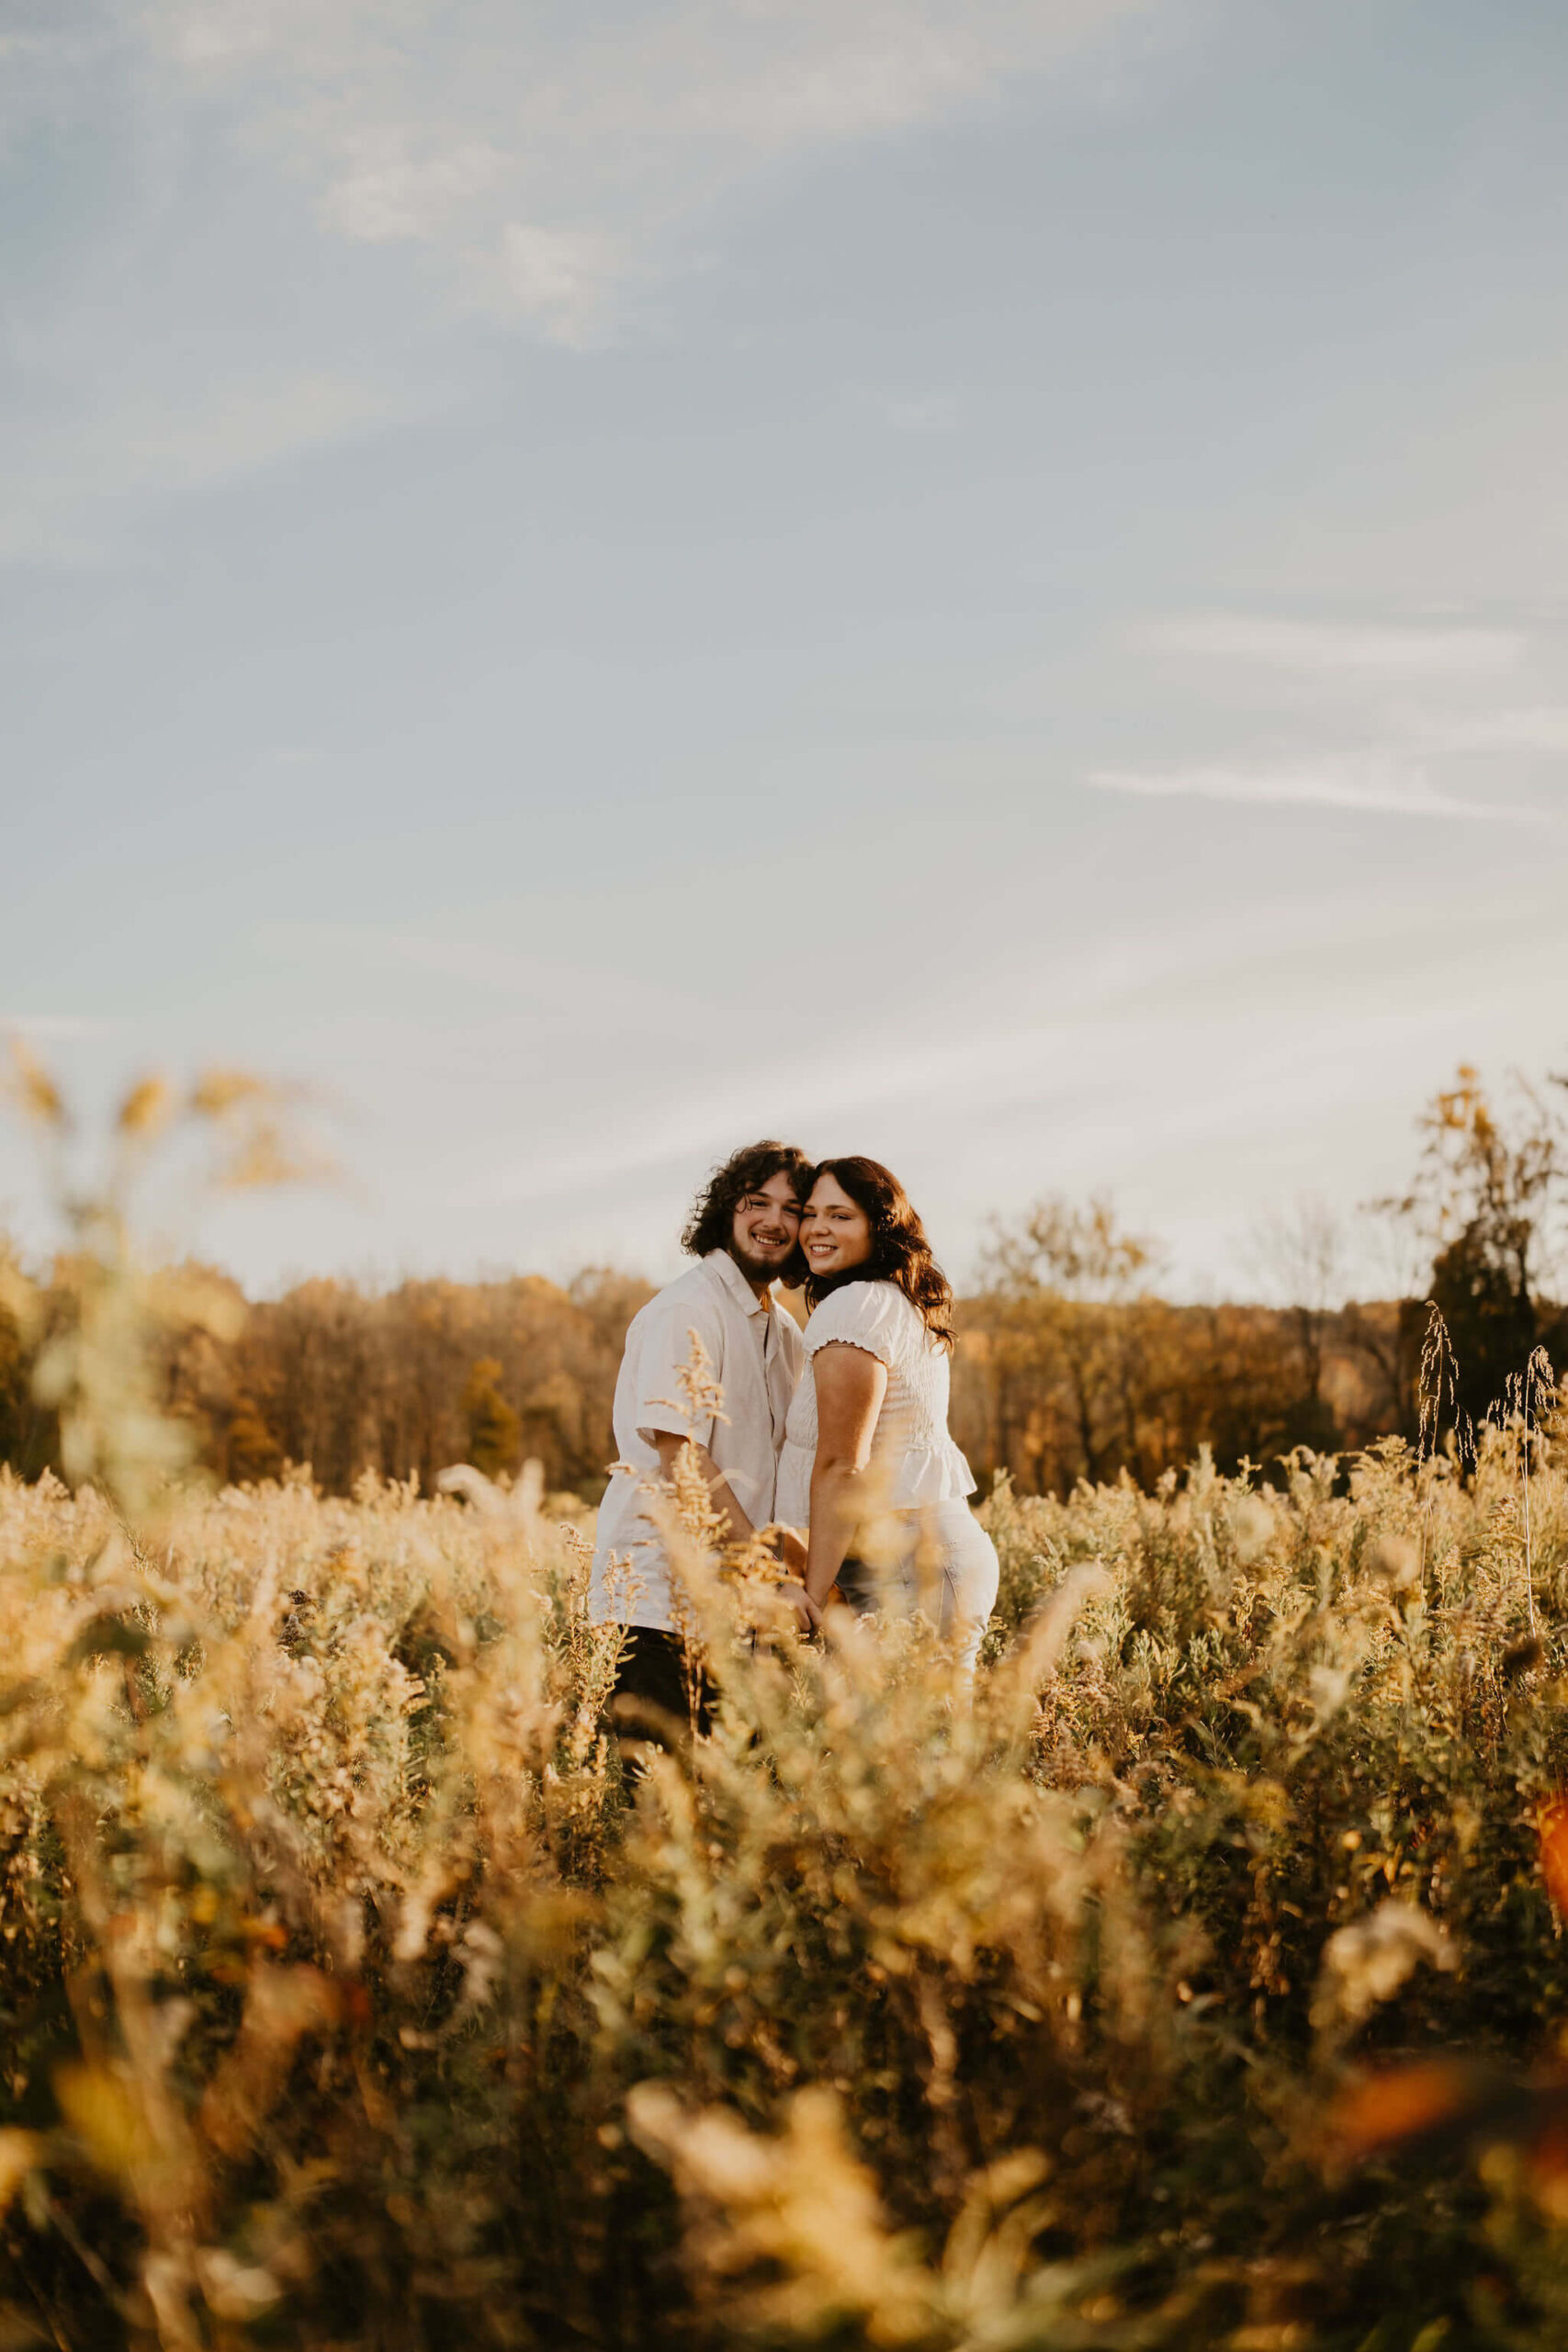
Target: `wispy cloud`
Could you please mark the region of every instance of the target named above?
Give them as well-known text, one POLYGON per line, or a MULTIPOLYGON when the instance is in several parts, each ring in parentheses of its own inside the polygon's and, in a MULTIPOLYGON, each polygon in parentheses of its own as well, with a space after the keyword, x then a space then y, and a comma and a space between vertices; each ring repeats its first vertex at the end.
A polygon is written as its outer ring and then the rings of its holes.
POLYGON ((385 926, 324 922, 273 922, 257 928, 254 940, 264 952, 287 962, 356 973, 399 965, 455 984, 473 1007, 527 1016, 546 1015, 552 1028, 611 1023, 641 1031, 652 1020, 665 1020, 680 1030, 705 1017, 705 1001, 644 972, 634 978, 592 963, 578 964, 528 955, 486 943, 385 926))
POLYGON ((1224 663, 1247 664, 1320 675, 1342 673, 1371 677, 1474 677, 1497 675, 1513 668, 1528 650, 1528 638, 1518 630, 1495 628, 1301 620, 1245 613, 1212 613, 1171 617, 1149 625, 1140 633, 1143 645, 1153 653, 1224 663))
POLYGON ((1481 710, 1466 714, 1436 716, 1427 711, 1401 714, 1400 725, 1410 740, 1435 752, 1464 752, 1495 751, 1568 754, 1568 707, 1544 706, 1481 710))
MULTIPOLYGON (((1568 751, 1568 707, 1499 698, 1497 680, 1521 674, 1538 689, 1561 672, 1558 647, 1550 629, 1325 617, 1310 621, 1268 614, 1216 611, 1168 617, 1134 629, 1132 641, 1145 655, 1176 662, 1178 689, 1194 687, 1209 727, 1217 698, 1231 697, 1256 741, 1260 713, 1274 706, 1267 750, 1098 768, 1087 779, 1097 789, 1149 797, 1188 797, 1260 807, 1314 807, 1371 814, 1562 828, 1568 812, 1495 796, 1449 786, 1443 762, 1466 753, 1557 755, 1568 751), (1421 699, 1393 697, 1400 687, 1419 688, 1421 699)), ((1193 713, 1187 711, 1175 723, 1190 741, 1193 713)))
POLYGON ((521 8, 510 0, 151 0, 141 18, 154 50, 190 88, 218 93, 250 142, 313 188, 322 226, 349 240, 423 243, 448 258, 458 295, 514 317, 567 344, 592 339, 663 239, 760 167, 817 146, 898 130, 991 96, 1014 75, 1043 69, 1104 26, 1164 0, 791 0, 791 6, 734 6, 734 0, 659 0, 615 21, 600 9, 521 8))
MULTIPOLYGON (((119 220, 41 288, 20 289, 0 331, 7 365, 6 459, 0 465, 0 560, 91 568, 120 560, 152 504, 388 424, 419 418, 451 395, 445 368, 420 368, 423 304, 443 322, 476 315, 573 350, 614 341, 713 237, 726 198, 760 171, 830 147, 931 122, 1047 66, 1117 19, 1172 0, 694 0, 579 8, 512 0, 91 0, 60 10, 35 0, 27 27, 0 33, 0 154, 27 140, 51 153, 63 130, 108 141, 127 193, 119 220), (310 212, 325 242, 408 256, 413 268, 391 350, 314 314, 315 354, 295 368, 261 345, 221 276, 220 221, 252 234, 257 167, 284 183, 276 209, 292 270, 310 269, 310 212), (209 248, 180 247, 178 288, 152 277, 145 304, 124 290, 167 240, 187 168, 215 223, 209 248), (173 322, 183 300, 203 305, 198 347, 173 322), (241 167, 232 189, 213 160, 226 152, 241 167)), ((940 399, 897 403, 897 430, 937 433, 951 420, 940 399)))
POLYGON ((1195 764, 1152 770, 1101 769, 1088 778, 1097 789, 1158 798, 1192 797, 1259 806, 1313 806, 1374 814, 1556 826, 1561 820, 1550 810, 1461 797, 1438 789, 1417 765, 1371 753, 1362 757, 1271 764, 1195 764))
POLYGON ((357 433, 395 412, 380 389, 329 374, 312 372, 219 388, 215 397, 184 415, 122 421, 124 449, 139 469, 162 480, 197 484, 235 474, 357 433))
POLYGON ((160 402, 130 390, 93 413, 44 417, 13 428, 0 473, 0 560, 94 561, 101 553, 98 518, 107 503, 119 528, 125 502, 201 489, 338 442, 412 413, 413 404, 391 387, 378 387, 322 371, 188 386, 179 401, 160 402))
MULTIPOLYGON (((145 13, 149 29, 179 62, 193 69, 230 68, 258 63, 288 49, 304 56, 319 70, 346 60, 356 34, 369 27, 377 11, 369 0, 160 0, 145 13)), ((390 33, 397 17, 412 28, 423 11, 395 5, 378 10, 390 33)))
POLYGON ((612 238, 592 230, 558 230, 516 221, 506 224, 495 247, 470 256, 467 277, 477 304, 502 321, 522 317, 536 322, 550 339, 571 347, 583 347, 598 339, 605 329, 611 299, 623 266, 623 252, 612 238))
POLYGON ((320 203, 324 225, 347 239, 371 243, 427 240, 504 177, 506 159, 487 141, 460 141, 423 155, 412 152, 411 135, 403 126, 373 125, 350 139, 344 166, 326 187, 320 203))

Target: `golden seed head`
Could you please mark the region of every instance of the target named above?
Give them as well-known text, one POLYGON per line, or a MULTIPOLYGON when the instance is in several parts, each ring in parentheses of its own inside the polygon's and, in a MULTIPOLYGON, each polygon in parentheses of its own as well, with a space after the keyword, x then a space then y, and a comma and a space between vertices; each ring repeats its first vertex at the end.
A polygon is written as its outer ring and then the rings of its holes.
POLYGON ((269 1091, 265 1081, 243 1070, 217 1067, 200 1073, 188 1098, 191 1110, 199 1115, 221 1119, 237 1107, 264 1098, 269 1091))
POLYGON ((19 1038, 11 1039, 13 1072, 9 1089, 26 1116, 42 1125, 62 1128, 69 1123, 63 1098, 51 1076, 19 1038))
POLYGON ((165 1125, 172 1108, 172 1091, 166 1080, 161 1075, 152 1074, 134 1084, 122 1101, 116 1121, 117 1129, 123 1136, 139 1138, 151 1137, 165 1125))

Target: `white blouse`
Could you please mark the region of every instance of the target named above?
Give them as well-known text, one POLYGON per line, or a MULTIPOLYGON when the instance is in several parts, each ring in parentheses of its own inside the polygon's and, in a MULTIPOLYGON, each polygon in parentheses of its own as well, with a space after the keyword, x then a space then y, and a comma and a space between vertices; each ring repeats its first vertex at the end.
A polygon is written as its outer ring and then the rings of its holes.
POLYGON ((888 1478, 886 1507, 898 1510, 962 1498, 974 1492, 976 1481, 947 1430, 951 1365, 948 1352, 931 1334, 918 1310, 897 1285, 885 1280, 850 1283, 828 1295, 810 1316, 803 1336, 807 1365, 789 1408, 778 1475, 775 1508, 779 1521, 799 1527, 808 1521, 810 1479, 818 1442, 818 1410, 811 1361, 819 1348, 834 1340, 851 1344, 877 1358, 887 1369, 887 1385, 873 1438, 872 1459, 888 1478))

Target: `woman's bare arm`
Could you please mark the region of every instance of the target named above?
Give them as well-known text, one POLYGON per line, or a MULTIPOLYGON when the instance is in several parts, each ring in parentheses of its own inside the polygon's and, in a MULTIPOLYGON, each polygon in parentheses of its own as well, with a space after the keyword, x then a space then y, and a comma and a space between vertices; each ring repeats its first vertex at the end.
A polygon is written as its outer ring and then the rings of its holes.
POLYGON ((876 1423, 887 1385, 887 1368, 875 1357, 848 1342, 829 1341, 816 1351, 812 1363, 818 1411, 818 1436, 811 1476, 806 1590, 819 1608, 841 1568, 867 1498, 864 1477, 876 1423))

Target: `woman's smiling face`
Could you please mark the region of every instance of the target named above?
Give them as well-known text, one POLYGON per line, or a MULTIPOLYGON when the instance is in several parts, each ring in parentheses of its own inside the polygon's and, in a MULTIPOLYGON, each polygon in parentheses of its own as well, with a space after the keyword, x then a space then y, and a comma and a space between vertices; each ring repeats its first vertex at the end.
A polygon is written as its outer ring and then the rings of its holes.
POLYGON ((848 1195, 833 1176, 825 1172, 818 1177, 801 1216, 799 1239, 811 1276, 820 1279, 846 1272, 868 1260, 872 1252, 872 1230, 867 1214, 848 1195))

